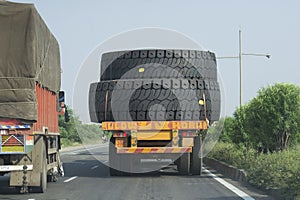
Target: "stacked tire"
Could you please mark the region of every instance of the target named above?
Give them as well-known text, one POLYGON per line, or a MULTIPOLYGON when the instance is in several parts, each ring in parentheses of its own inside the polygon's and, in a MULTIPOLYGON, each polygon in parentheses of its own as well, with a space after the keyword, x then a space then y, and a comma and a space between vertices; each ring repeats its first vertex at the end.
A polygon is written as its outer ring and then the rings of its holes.
POLYGON ((215 54, 209 51, 187 50, 140 50, 111 52, 102 54, 100 82, 90 84, 89 99, 89 105, 90 117, 92 122, 112 121, 144 121, 203 120, 206 116, 211 122, 219 120, 220 112, 220 90, 217 78, 217 68, 215 54), (202 105, 204 99, 206 104, 202 105))

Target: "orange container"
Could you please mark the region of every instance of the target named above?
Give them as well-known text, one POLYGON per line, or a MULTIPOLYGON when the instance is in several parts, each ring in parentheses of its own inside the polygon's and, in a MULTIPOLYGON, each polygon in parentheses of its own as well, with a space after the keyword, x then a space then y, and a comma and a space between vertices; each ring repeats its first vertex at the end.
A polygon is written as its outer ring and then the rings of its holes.
POLYGON ((38 110, 37 111, 38 113, 37 122, 33 124, 32 132, 41 132, 43 131, 43 127, 47 127, 49 133, 58 133, 58 121, 57 100, 57 96, 54 92, 50 91, 46 88, 41 87, 37 82, 36 87, 36 94, 38 110))

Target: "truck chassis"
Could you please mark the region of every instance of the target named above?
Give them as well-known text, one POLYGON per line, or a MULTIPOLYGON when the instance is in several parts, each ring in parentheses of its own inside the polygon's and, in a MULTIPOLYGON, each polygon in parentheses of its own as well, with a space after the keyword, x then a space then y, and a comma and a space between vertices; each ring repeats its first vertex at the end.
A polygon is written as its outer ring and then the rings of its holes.
POLYGON ((140 172, 138 167, 141 159, 172 159, 176 165, 178 170, 181 175, 200 175, 201 173, 202 164, 201 145, 202 145, 201 130, 207 129, 208 125, 208 121, 139 121, 137 122, 102 122, 102 130, 112 132, 112 136, 110 140, 109 149, 110 174, 113 176, 118 175, 122 175, 130 173, 136 173, 140 172))

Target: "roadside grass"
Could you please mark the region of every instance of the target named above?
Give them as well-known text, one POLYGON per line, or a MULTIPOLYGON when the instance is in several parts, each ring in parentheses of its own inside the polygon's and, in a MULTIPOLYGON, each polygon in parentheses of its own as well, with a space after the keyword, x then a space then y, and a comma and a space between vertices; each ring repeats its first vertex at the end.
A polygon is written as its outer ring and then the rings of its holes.
POLYGON ((300 147, 298 146, 284 151, 280 151, 272 153, 262 154, 264 153, 259 153, 252 149, 248 149, 231 143, 218 142, 214 148, 207 156, 218 160, 245 170, 247 173, 247 178, 249 183, 261 189, 270 190, 277 190, 284 194, 287 199, 300 199, 300 147))
POLYGON ((84 144, 85 145, 91 145, 96 144, 101 142, 101 137, 103 133, 102 129, 97 125, 93 124, 83 124, 79 121, 77 124, 70 127, 66 125, 66 128, 60 127, 61 137, 61 143, 63 147, 76 146, 84 144))
POLYGON ((78 146, 82 143, 72 141, 67 138, 61 138, 61 146, 63 147, 78 146))
POLYGON ((97 135, 93 135, 92 138, 89 134, 89 137, 83 137, 78 141, 71 140, 68 138, 61 138, 61 141, 62 147, 69 147, 74 146, 87 145, 100 144, 101 142, 101 140, 99 136, 97 135))

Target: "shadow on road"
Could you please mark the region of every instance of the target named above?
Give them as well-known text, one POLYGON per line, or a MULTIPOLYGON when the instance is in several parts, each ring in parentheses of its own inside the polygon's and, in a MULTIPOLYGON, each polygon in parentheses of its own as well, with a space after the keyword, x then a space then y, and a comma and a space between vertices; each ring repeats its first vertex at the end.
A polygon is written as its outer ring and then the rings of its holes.
POLYGON ((189 178, 211 178, 213 177, 207 175, 204 171, 200 177, 200 175, 196 176, 183 176, 178 174, 177 168, 175 165, 171 165, 160 170, 144 173, 124 173, 124 176, 110 176, 109 170, 109 166, 99 161, 95 160, 74 160, 76 161, 68 162, 64 162, 63 164, 65 172, 65 178, 76 176, 80 177, 111 178, 120 178, 124 177, 128 178, 143 177, 151 177, 172 176, 179 176, 189 178), (97 166, 97 168, 93 169, 92 168, 94 167, 97 166))
POLYGON ((20 192, 19 193, 19 188, 11 187, 9 187, 9 176, 4 176, 0 177, 0 194, 19 194, 20 192))
MULTIPOLYGON (((183 187, 192 188, 188 186, 201 186, 201 184, 209 183, 213 183, 212 177, 208 175, 204 172, 201 176, 180 176, 175 165, 170 165, 169 167, 165 167, 161 170, 147 173, 131 174, 126 174, 123 176, 110 176, 109 167, 105 164, 97 160, 93 159, 78 159, 68 162, 64 162, 63 164, 65 172, 65 177, 59 178, 58 183, 52 183, 48 184, 48 187, 58 188, 63 189, 64 181, 70 178, 75 176, 82 181, 91 181, 90 179, 82 180, 85 178, 91 178, 97 182, 102 179, 103 180, 107 179, 111 181, 108 183, 121 184, 120 187, 125 187, 128 181, 139 183, 141 182, 141 179, 147 182, 155 180, 159 182, 162 180, 177 180, 183 187)), ((20 196, 19 189, 15 188, 9 187, 9 176, 0 177, 0 199, 15 199, 14 197, 22 198, 26 199, 24 198, 28 195, 20 196)), ((227 200, 236 199, 240 199, 233 196, 227 197, 225 196, 221 198, 202 198, 200 199, 215 200, 223 199, 227 200)), ((269 197, 257 196, 259 197, 254 196, 255 199, 264 200, 269 200, 269 197)))

